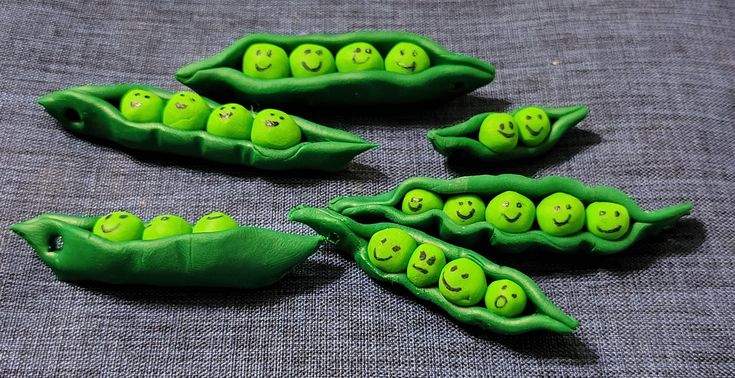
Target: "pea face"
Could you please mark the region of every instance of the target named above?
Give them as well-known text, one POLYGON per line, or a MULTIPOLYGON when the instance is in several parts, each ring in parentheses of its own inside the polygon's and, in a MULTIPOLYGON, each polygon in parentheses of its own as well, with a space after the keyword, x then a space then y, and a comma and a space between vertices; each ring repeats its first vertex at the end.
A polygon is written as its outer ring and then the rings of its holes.
POLYGON ((450 219, 457 224, 462 225, 467 225, 475 223, 484 219, 485 215, 486 207, 481 198, 476 195, 457 195, 449 198, 444 205, 443 210, 450 219))
POLYGON ((165 107, 163 113, 163 123, 170 127, 183 130, 200 130, 205 128, 210 109, 201 96, 192 92, 183 91, 175 94, 170 98, 165 107))
POLYGON ((106 215, 97 220, 93 228, 93 233, 108 240, 121 242, 141 239, 144 227, 143 221, 131 213, 124 211, 118 211, 106 215))
POLYGON ((478 138, 481 143, 490 149, 496 152, 504 152, 509 151, 515 148, 518 142, 518 134, 513 117, 505 113, 492 113, 486 117, 483 121, 479 131, 478 138))
POLYGON ((414 74, 424 71, 430 67, 430 58, 423 48, 414 44, 406 42, 400 42, 393 47, 386 56, 385 67, 386 71, 402 74, 414 74))
POLYGON ((241 105, 233 103, 229 103, 216 108, 210 113, 206 128, 207 132, 213 135, 236 139, 250 139, 253 120, 252 113, 241 105))
POLYGON ((152 92, 140 89, 131 89, 122 98, 119 106, 121 113, 125 119, 135 122, 160 122, 164 105, 163 100, 152 92))
POLYGON ((178 235, 189 234, 192 232, 192 227, 188 222, 179 216, 168 214, 164 214, 154 218, 146 225, 142 235, 142 240, 154 240, 178 235))
POLYGON ((300 143, 302 135, 300 128, 290 116, 284 112, 273 109, 265 109, 258 113, 253 121, 252 132, 252 142, 259 146, 277 149, 285 149, 300 143))
POLYGON ((266 43, 256 43, 248 47, 243 57, 243 70, 244 74, 250 77, 264 79, 272 79, 289 77, 290 73, 289 60, 285 50, 275 45, 266 43))
POLYGON ((494 197, 488 204, 486 212, 486 220, 496 228, 502 231, 513 233, 519 233, 529 231, 533 224, 535 217, 535 205, 530 199, 514 191, 506 191, 494 197))
POLYGON ((444 202, 437 194, 423 189, 412 189, 406 193, 403 199, 401 208, 403 213, 413 215, 420 214, 433 209, 442 209, 444 202))
POLYGON ((237 228, 239 226, 236 221, 226 214, 221 212, 212 212, 199 219, 194 226, 192 232, 195 233, 203 233, 224 231, 237 228))
POLYGON ((369 259, 376 267, 385 272, 392 273, 405 272, 412 252, 416 249, 417 243, 407 232, 397 228, 388 228, 377 232, 372 236, 368 244, 368 255, 369 259))
POLYGON ((535 146, 541 143, 546 139, 550 132, 551 124, 547 114, 543 109, 536 107, 526 107, 516 112, 514 118, 519 129, 521 142, 525 145, 530 146, 535 146))
POLYGON ((439 287, 441 294, 450 302, 460 306, 472 306, 480 302, 485 294, 487 282, 484 272, 478 264, 467 258, 461 258, 451 261, 441 270, 439 287))
POLYGON ((425 243, 418 246, 413 253, 408 263, 407 272, 407 276, 408 280, 418 287, 426 287, 436 285, 439 280, 440 273, 446 263, 446 258, 444 252, 438 247, 434 245, 425 243))
POLYGON ((289 58, 292 75, 295 77, 312 77, 335 72, 336 70, 334 57, 329 50, 322 46, 311 44, 302 44, 292 51, 289 58))
POLYGON ((515 317, 521 314, 525 308, 527 303, 527 295, 521 287, 513 281, 506 279, 494 281, 488 286, 485 298, 485 304, 487 309, 496 314, 507 317, 515 317))
POLYGON ((585 223, 585 213, 584 206, 580 200, 568 194, 559 192, 551 195, 543 199, 538 205, 536 214, 538 223, 541 230, 549 234, 557 236, 566 236, 577 232, 581 230, 585 223))
POLYGON ((588 231, 595 235, 604 239, 611 240, 619 239, 626 234, 630 226, 630 217, 627 209, 623 206, 615 203, 605 202, 594 202, 589 204, 586 210, 587 227, 588 231))
POLYGON ((382 57, 375 47, 368 43, 360 42, 356 42, 343 47, 338 52, 336 56, 336 67, 339 72, 352 72, 357 71, 380 70, 384 70, 384 62, 382 57))

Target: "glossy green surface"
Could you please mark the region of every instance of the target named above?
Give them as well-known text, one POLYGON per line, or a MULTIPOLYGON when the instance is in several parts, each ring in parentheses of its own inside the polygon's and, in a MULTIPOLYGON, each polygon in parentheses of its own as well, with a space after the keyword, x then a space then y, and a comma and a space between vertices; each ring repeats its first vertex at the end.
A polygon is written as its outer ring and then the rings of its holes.
POLYGON ((511 233, 520 233, 529 231, 532 227, 535 219, 535 204, 528 198, 519 193, 512 191, 505 191, 492 198, 488 204, 486 211, 486 220, 497 229, 503 231, 511 233))
POLYGON ((247 140, 251 138, 251 133, 253 121, 253 117, 249 110, 241 105, 233 103, 229 103, 214 108, 210 114, 206 127, 206 131, 210 134, 227 138, 247 140))
POLYGON ((541 200, 538 205, 536 211, 537 222, 542 231, 551 235, 558 236, 567 236, 581 231, 585 224, 585 208, 583 203, 577 198, 569 194, 561 192, 557 192, 550 195, 541 200))
POLYGON ((406 274, 408 280, 417 287, 421 287, 436 286, 439 281, 440 274, 446 263, 446 258, 442 249, 432 244, 425 243, 418 246, 414 251, 408 263, 406 274))
POLYGON ((630 227, 630 216, 626 208, 618 204, 607 202, 593 202, 588 205, 586 209, 586 222, 587 230, 598 237, 609 240, 616 240, 622 238, 628 231, 630 227))
POLYGON ((195 93, 186 91, 174 93, 168 100, 163 111, 162 123, 167 126, 181 130, 201 130, 205 128, 211 109, 201 96, 195 93))
POLYGON ((407 192, 403 199, 401 206, 402 211, 407 214, 420 214, 433 209, 442 209, 444 206, 444 201, 437 194, 421 189, 415 189, 407 192))
POLYGON ((385 59, 385 67, 386 71, 407 75, 416 74, 427 70, 431 64, 429 56, 421 46, 408 42, 400 42, 393 47, 388 53, 385 59))
POLYGON ((192 232, 192 226, 184 219, 178 216, 170 214, 164 214, 156 217, 146 224, 142 236, 142 240, 153 240, 180 235, 188 234, 192 232))
POLYGON ((93 234, 112 241, 122 242, 126 241, 137 240, 141 238, 144 228, 144 224, 141 219, 131 213, 124 211, 117 211, 99 218, 92 229, 93 234))
POLYGON ((450 302, 456 305, 465 307, 475 305, 483 299, 487 286, 487 280, 483 271, 479 264, 467 258, 460 258, 448 262, 441 272, 439 285, 439 289, 442 295, 450 302))
POLYGON ((252 142, 256 145, 264 147, 282 150, 292 147, 301 142, 302 136, 301 130, 292 117, 284 112, 274 109, 264 109, 257 114, 253 122, 252 133, 252 142))
POLYGON ((380 53, 375 47, 368 43, 362 42, 355 42, 341 48, 336 55, 336 66, 338 71, 343 73, 361 71, 380 70, 384 70, 384 62, 380 53))
POLYGON ((158 96, 152 92, 141 89, 131 89, 124 95, 120 101, 119 109, 124 118, 130 121, 137 122, 161 122, 164 105, 164 101, 158 96))
POLYGON ((529 146, 536 146, 544 142, 550 133, 551 129, 551 121, 543 108, 530 106, 519 109, 515 114, 514 118, 517 126, 520 132, 520 139, 522 144, 529 146))
POLYGON ((487 309, 499 315, 507 317, 515 317, 521 314, 524 310, 527 304, 527 296, 521 287, 511 280, 504 279, 491 282, 487 289, 485 296, 485 305, 487 309))
POLYGON ((482 122, 478 135, 478 140, 486 147, 495 152, 506 152, 515 148, 518 142, 518 131, 514 124, 513 117, 506 113, 490 113, 482 122))
POLYGON ((401 229, 393 228, 388 228, 375 233, 371 237, 368 246, 368 258, 374 265, 383 271, 389 273, 397 273, 405 271, 410 258, 417 245, 415 240, 407 233, 401 229))
POLYGON ((485 216, 486 207, 483 201, 479 196, 471 194, 466 194, 464 195, 456 195, 448 198, 444 204, 443 211, 450 220, 457 224, 462 226, 469 225, 482 221, 485 216))
POLYGON ((239 227, 236 221, 228 215, 222 212, 212 212, 201 217, 195 224, 192 230, 193 233, 200 233, 221 232, 239 227))
POLYGON ((249 46, 243 55, 242 64, 243 73, 247 76, 259 79, 270 79, 285 78, 290 76, 290 65, 288 56, 284 50, 280 47, 272 44, 264 43, 256 43, 249 46))
POLYGON ((296 47, 291 53, 289 57, 291 71, 291 75, 296 78, 313 77, 335 72, 336 68, 334 57, 332 53, 326 48, 322 46, 314 44, 303 44, 296 47))

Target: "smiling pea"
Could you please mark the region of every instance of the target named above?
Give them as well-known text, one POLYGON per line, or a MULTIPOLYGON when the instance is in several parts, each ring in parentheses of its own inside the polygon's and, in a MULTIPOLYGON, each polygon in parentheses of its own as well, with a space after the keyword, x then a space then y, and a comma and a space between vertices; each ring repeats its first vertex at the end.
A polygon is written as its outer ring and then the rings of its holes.
POLYGON ((149 91, 140 89, 131 89, 122 98, 119 106, 121 113, 125 119, 135 122, 160 122, 161 120, 164 103, 160 97, 149 91))
POLYGON ((154 240, 179 235, 188 234, 192 232, 192 226, 185 220, 178 216, 170 214, 164 214, 154 218, 146 225, 142 235, 142 240, 154 240))
POLYGON ((208 214, 207 214, 198 220, 194 226, 192 232, 195 233, 203 233, 224 231, 237 228, 239 226, 235 220, 228 215, 222 212, 213 212, 208 214))
POLYGON ((241 105, 233 103, 229 103, 215 108, 210 114, 206 128, 207 132, 213 135, 236 139, 250 139, 253 120, 252 113, 241 105))
POLYGON ((288 54, 282 48, 272 44, 264 43, 256 43, 248 47, 243 57, 243 71, 245 75, 256 78, 265 79, 272 79, 289 77, 290 73, 288 54))
POLYGON ((384 62, 382 57, 375 47, 368 43, 361 42, 357 42, 347 45, 340 49, 336 55, 336 67, 339 72, 370 71, 369 70, 384 70, 384 62))
POLYGON ((121 242, 141 239, 144 228, 143 222, 136 216, 129 212, 123 211, 117 211, 100 218, 96 222, 93 228, 93 233, 108 240, 121 242))
POLYGON ((405 272, 412 252, 416 249, 417 244, 413 237, 403 230, 396 228, 387 228, 373 234, 368 244, 368 258, 376 267, 385 272, 392 273, 405 272))
POLYGON ((412 74, 422 72, 430 67, 430 58, 423 48, 414 44, 406 42, 400 42, 393 47, 386 56, 385 65, 386 71, 402 74, 412 74))
POLYGON ((490 149, 496 152, 504 152, 509 151, 515 148, 518 142, 518 133, 514 123, 513 117, 506 113, 490 113, 483 121, 479 131, 478 138, 481 143, 490 149))
POLYGON ((439 280, 440 273, 446 263, 446 258, 442 249, 434 245, 425 243, 418 246, 413 253, 408 263, 407 272, 407 276, 408 280, 418 287, 425 287, 435 285, 439 280))
POLYGON ((535 205, 530 199, 514 191, 506 191, 495 196, 488 204, 486 212, 486 220, 496 228, 502 231, 513 233, 522 233, 530 230, 533 224, 535 217, 535 205))
POLYGON ((412 189, 405 194, 402 202, 401 209, 403 213, 417 215, 433 209, 442 209, 444 205, 443 200, 435 193, 422 189, 412 189))
POLYGON ((456 195, 448 198, 443 208, 444 213, 455 223, 461 225, 469 225, 480 221, 485 218, 486 205, 478 195, 456 195))
POLYGON ((252 131, 252 142, 259 146, 277 149, 285 149, 300 143, 302 136, 301 129, 289 115, 284 112, 273 109, 265 109, 257 114, 253 122, 252 131))
POLYGON ((529 146, 535 146, 540 144, 546 139, 550 132, 551 124, 547 114, 543 109, 536 107, 525 107, 516 112, 514 118, 520 133, 520 139, 522 144, 529 146))
POLYGON ((494 281, 488 286, 485 298, 485 304, 487 309, 496 314, 507 317, 514 317, 520 315, 526 307, 527 301, 527 295, 521 287, 513 281, 506 279, 494 281))
POLYGON ((335 72, 336 70, 334 57, 329 50, 322 46, 311 44, 302 44, 293 50, 289 58, 291 70, 293 77, 312 77, 335 72))
POLYGON ((201 96, 192 92, 183 91, 174 94, 168 101, 163 112, 163 123, 170 127, 182 130, 200 130, 205 128, 210 111, 209 107, 201 96))
POLYGON ((439 289, 442 295, 450 302, 460 306, 472 306, 480 302, 485 294, 487 284, 487 280, 483 270, 477 263, 468 258, 460 258, 450 261, 442 270, 440 276, 439 289))
POLYGON ((619 204, 607 202, 594 202, 589 204, 586 210, 587 227, 588 231, 597 236, 604 239, 611 240, 619 239, 626 234, 630 226, 630 217, 627 209, 623 206, 619 204))
POLYGON ((536 214, 538 223, 541 230, 549 234, 557 236, 566 236, 577 232, 581 230, 585 224, 585 211, 584 206, 580 200, 575 197, 565 193, 557 192, 545 198, 538 204, 536 214))

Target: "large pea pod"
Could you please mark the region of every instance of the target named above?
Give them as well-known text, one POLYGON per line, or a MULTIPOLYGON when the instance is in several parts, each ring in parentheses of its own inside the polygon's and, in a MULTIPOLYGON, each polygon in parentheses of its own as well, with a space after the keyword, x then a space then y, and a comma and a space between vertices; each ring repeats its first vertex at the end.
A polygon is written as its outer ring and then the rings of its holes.
MULTIPOLYGON (((40 98, 39 103, 68 130, 76 134, 108 140, 131 149, 160 152, 201 158, 217 162, 248 166, 268 170, 286 170, 305 169, 331 171, 341 170, 357 155, 377 146, 351 133, 323 126, 291 115, 304 137, 300 143, 284 149, 277 149, 259 146, 248 140, 232 139, 214 135, 202 130, 182 130, 169 127, 159 122, 135 122, 127 120, 116 106, 125 93, 134 89, 144 89, 166 100, 171 99, 171 92, 148 86, 135 84, 118 84, 112 85, 75 87, 51 93, 40 98)), ((211 110, 220 105, 204 98, 211 110)))
POLYGON ((49 266, 61 281, 97 281, 116 284, 141 284, 167 286, 209 286, 214 287, 257 288, 274 283, 315 252, 324 239, 319 237, 289 234, 261 228, 243 227, 220 232, 188 234, 154 240, 138 240, 122 242, 111 241, 93 234, 91 230, 99 217, 81 217, 50 213, 13 225, 10 229, 25 239, 36 252, 40 259, 49 266))
POLYGON ((337 197, 330 202, 329 208, 336 212, 359 220, 380 221, 385 220, 425 231, 442 239, 456 244, 481 250, 492 247, 494 251, 519 252, 538 248, 561 253, 577 252, 603 255, 621 252, 639 240, 674 224, 677 220, 691 211, 692 203, 686 202, 653 211, 644 211, 626 194, 615 188, 603 186, 588 186, 574 179, 554 176, 537 179, 511 174, 470 176, 447 180, 422 177, 409 178, 390 191, 372 196, 337 197), (563 236, 552 235, 535 227, 525 232, 513 233, 500 230, 484 220, 466 225, 459 225, 452 221, 442 209, 434 209, 418 214, 408 214, 401 211, 401 202, 411 189, 423 189, 445 197, 461 194, 476 194, 484 200, 506 191, 513 191, 525 196, 536 202, 556 192, 566 193, 577 198, 585 205, 595 202, 608 202, 620 205, 626 209, 630 218, 630 227, 624 235, 615 240, 604 239, 584 229, 571 235, 563 236))
POLYGON ((416 103, 453 97, 470 92, 492 81, 496 71, 491 64, 469 57, 451 52, 433 40, 413 33, 385 31, 362 31, 341 34, 278 35, 266 34, 252 34, 243 37, 214 56, 186 66, 177 71, 176 78, 182 83, 209 97, 221 101, 236 101, 270 106, 289 105, 366 105, 416 103), (384 58, 392 47, 401 42, 412 43, 424 49, 430 59, 430 67, 424 71, 406 75, 380 70, 349 72, 335 72, 312 77, 289 77, 274 79, 262 79, 246 76, 241 69, 243 57, 248 47, 257 43, 266 43, 275 45, 290 53, 298 46, 304 44, 313 44, 325 47, 334 55, 343 47, 356 42, 370 43, 384 58))
POLYGON ((517 334, 539 330, 543 330, 561 333, 572 333, 578 326, 578 321, 561 310, 550 301, 532 279, 517 270, 495 264, 477 253, 444 242, 412 228, 390 223, 363 224, 327 209, 320 209, 301 206, 292 210, 289 214, 289 219, 307 224, 319 233, 328 237, 328 241, 335 244, 338 248, 352 254, 359 267, 374 279, 403 286, 418 298, 434 304, 459 321, 498 333, 507 334, 517 334), (427 243, 439 247, 444 253, 448 261, 463 258, 469 259, 480 266, 486 275, 493 280, 507 279, 519 285, 526 294, 531 304, 532 311, 527 311, 517 317, 506 317, 493 313, 481 305, 465 307, 453 304, 445 298, 437 287, 418 287, 409 280, 406 273, 387 273, 378 268, 369 260, 367 246, 372 234, 388 228, 398 228, 408 233, 419 244, 427 243))

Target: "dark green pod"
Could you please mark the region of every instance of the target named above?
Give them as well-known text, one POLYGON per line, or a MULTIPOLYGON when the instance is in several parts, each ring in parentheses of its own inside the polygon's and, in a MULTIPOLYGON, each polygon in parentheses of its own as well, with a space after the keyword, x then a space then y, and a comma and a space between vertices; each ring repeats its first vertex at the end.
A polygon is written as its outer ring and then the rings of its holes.
POLYGON ((362 31, 342 34, 282 35, 262 34, 253 34, 245 36, 214 56, 186 66, 177 71, 176 79, 200 93, 216 100, 259 104, 263 106, 297 105, 366 105, 414 103, 449 98, 470 92, 492 81, 496 71, 491 64, 451 52, 433 40, 413 33, 380 31, 362 31), (384 56, 397 42, 408 42, 421 46, 430 57, 431 67, 424 71, 410 75, 403 75, 385 71, 369 71, 342 73, 338 72, 307 78, 292 77, 266 80, 247 77, 242 71, 242 58, 247 47, 255 43, 269 43, 282 47, 288 54, 297 46, 308 42, 326 47, 335 55, 341 47, 355 42, 366 42, 371 44, 384 56))
MULTIPOLYGON (((258 146, 247 140, 230 139, 212 135, 203 130, 191 131, 174 129, 159 123, 142 123, 127 121, 121 114, 116 105, 128 90, 139 88, 147 90, 166 100, 172 96, 171 92, 147 86, 134 84, 118 84, 101 86, 81 86, 51 93, 39 99, 39 103, 65 127, 74 133, 109 140, 128 148, 197 157, 217 162, 249 166, 269 170, 309 169, 331 171, 341 170, 357 155, 377 146, 351 133, 326 127, 294 116, 291 116, 301 129, 304 140, 295 146, 281 150, 258 146)), ((205 99, 211 109, 220 105, 215 102, 205 99)))
POLYGON ((95 235, 90 231, 99 217, 81 217, 58 214, 45 214, 15 225, 10 228, 26 240, 61 281, 98 281, 116 284, 142 284, 168 286, 201 286, 247 288, 257 288, 274 283, 315 252, 324 239, 319 237, 290 234, 254 227, 241 227, 223 232, 189 234, 148 241, 113 242, 95 235), (63 244, 57 251, 52 245, 58 237, 63 244))
MULTIPOLYGON (((428 137, 435 149, 444 156, 455 156, 476 161, 489 162, 507 161, 532 157, 540 155, 551 149, 566 132, 584 119, 588 113, 588 107, 584 105, 553 108, 549 107, 539 107, 547 113, 551 122, 551 130, 548 137, 541 144, 534 146, 525 146, 520 143, 512 150, 505 152, 495 152, 478 141, 477 136, 483 121, 491 112, 479 114, 462 123, 446 128, 432 130, 428 131, 428 137)), ((514 115, 520 109, 516 109, 510 115, 514 115)))
POLYGON ((463 246, 483 249, 491 246, 506 252, 521 252, 533 248, 541 248, 556 252, 583 252, 602 255, 621 252, 637 241, 675 223, 678 219, 691 211, 692 204, 687 202, 650 212, 642 210, 631 198, 618 189, 602 186, 587 186, 574 179, 555 176, 534 179, 518 175, 507 174, 498 176, 487 175, 463 177, 449 180, 420 177, 409 178, 391 191, 372 196, 337 197, 328 204, 330 209, 347 216, 361 219, 384 220, 423 230, 450 242, 463 246), (416 215, 405 214, 398 207, 406 192, 418 188, 444 195, 470 193, 480 195, 486 202, 488 197, 506 191, 515 191, 532 199, 540 199, 556 192, 564 192, 576 197, 586 204, 595 201, 604 201, 620 204, 628 210, 632 223, 626 235, 618 240, 606 240, 585 231, 568 236, 553 236, 536 229, 521 233, 510 233, 495 229, 491 224, 484 221, 464 226, 453 223, 442 210, 432 210, 416 215))
POLYGON ((506 334, 516 334, 539 330, 545 330, 560 333, 572 333, 578 326, 578 321, 561 310, 550 301, 532 279, 515 269, 498 265, 478 254, 469 250, 451 245, 412 228, 390 223, 362 224, 327 209, 318 209, 301 206, 294 209, 289 213, 289 219, 307 224, 319 233, 325 236, 340 249, 350 253, 361 268, 373 279, 403 286, 419 298, 437 305, 457 320, 495 332, 506 334), (497 315, 480 306, 466 307, 456 306, 445 299, 436 287, 419 288, 412 284, 404 273, 385 273, 371 263, 367 255, 368 241, 373 234, 383 229, 393 227, 399 228, 409 233, 419 244, 426 243, 432 244, 442 249, 449 260, 463 257, 468 258, 480 265, 487 276, 496 279, 509 279, 520 285, 526 293, 530 302, 534 305, 536 312, 513 318, 509 318, 497 315))

